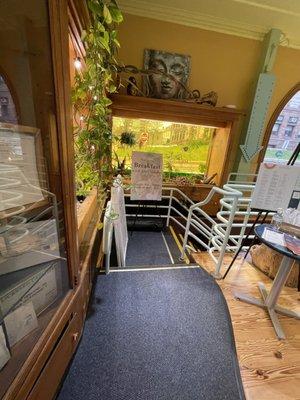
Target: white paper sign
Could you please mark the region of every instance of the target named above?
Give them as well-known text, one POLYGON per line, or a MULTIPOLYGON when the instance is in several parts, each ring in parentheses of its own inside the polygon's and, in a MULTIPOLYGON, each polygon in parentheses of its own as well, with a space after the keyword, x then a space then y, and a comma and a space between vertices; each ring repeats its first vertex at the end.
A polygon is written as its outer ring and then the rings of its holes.
POLYGON ((57 279, 56 280, 55 264, 46 271, 42 270, 25 280, 21 282, 9 290, 0 295, 0 311, 5 315, 17 303, 21 300, 22 304, 30 302, 33 304, 37 316, 56 300, 58 296, 57 279))
POLYGON ((124 195, 124 191, 122 187, 118 186, 119 187, 111 187, 111 203, 112 211, 119 216, 113 221, 114 227, 115 238, 117 254, 118 262, 119 266, 125 267, 126 254, 128 241, 128 236, 126 216, 124 195))
POLYGON ((274 244, 285 246, 284 234, 279 232, 274 231, 270 229, 265 228, 263 232, 263 233, 262 237, 266 240, 274 244))
POLYGON ((6 340, 2 326, 0 326, 0 371, 8 361, 10 358, 10 354, 9 350, 7 346, 6 340))
POLYGON ((137 152, 132 152, 132 163, 131 182, 132 186, 131 193, 131 200, 155 200, 160 201, 162 194, 162 179, 163 159, 162 154, 153 153, 137 152))
POLYGON ((251 207, 256 209, 272 211, 277 211, 278 207, 283 209, 290 208, 300 209, 300 166, 293 165, 293 166, 288 165, 272 164, 262 163, 260 168, 255 188, 252 196, 251 207))
POLYGON ((4 319, 5 326, 7 331, 8 339, 10 346, 14 345, 38 326, 38 323, 35 311, 34 310, 32 302, 23 305, 19 307, 14 311, 7 315, 4 319))

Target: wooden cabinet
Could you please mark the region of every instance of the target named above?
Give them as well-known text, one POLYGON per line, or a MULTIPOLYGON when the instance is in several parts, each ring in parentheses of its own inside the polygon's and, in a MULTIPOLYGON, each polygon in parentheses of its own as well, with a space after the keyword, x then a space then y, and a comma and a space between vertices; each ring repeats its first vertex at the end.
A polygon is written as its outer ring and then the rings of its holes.
POLYGON ((5 22, 0 29, 0 89, 4 88, 9 106, 0 111, 0 327, 7 337, 0 336, 10 352, 10 359, 3 363, 0 373, 0 398, 7 400, 52 399, 80 340, 83 328, 93 277, 92 263, 93 248, 97 234, 98 213, 95 192, 87 203, 85 212, 78 216, 75 192, 71 92, 73 54, 69 54, 71 35, 82 50, 79 33, 88 19, 85 2, 73 0, 10 0, 1 2, 0 13, 5 22), (32 320, 28 334, 17 335, 18 325, 8 324, 9 320, 21 321, 25 314, 22 306, 32 320), (48 302, 44 304, 38 295, 47 288, 48 302), (14 202, 7 196, 13 196, 14 202))
POLYGON ((81 306, 81 300, 84 293, 83 291, 75 296, 69 317, 62 330, 53 350, 40 375, 35 383, 33 388, 27 398, 29 400, 51 400, 55 395, 68 364, 75 351, 81 335, 85 315, 81 306))

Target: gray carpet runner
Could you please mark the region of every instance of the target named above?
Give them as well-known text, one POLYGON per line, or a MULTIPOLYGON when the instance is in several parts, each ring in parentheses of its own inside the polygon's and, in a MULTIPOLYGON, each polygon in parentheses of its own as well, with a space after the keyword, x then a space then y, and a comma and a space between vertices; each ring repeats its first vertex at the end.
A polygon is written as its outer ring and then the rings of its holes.
POLYGON ((109 276, 99 275, 95 290, 91 313, 86 322, 83 337, 60 392, 57 400, 205 400, 236 400, 245 399, 243 391, 228 308, 222 293, 215 281, 204 271, 198 268, 151 271, 112 272, 109 276))

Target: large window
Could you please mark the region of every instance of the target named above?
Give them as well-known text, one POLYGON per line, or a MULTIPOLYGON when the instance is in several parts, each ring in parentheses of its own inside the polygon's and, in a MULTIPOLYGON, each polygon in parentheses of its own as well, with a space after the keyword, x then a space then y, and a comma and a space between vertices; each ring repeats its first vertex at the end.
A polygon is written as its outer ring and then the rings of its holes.
MULTIPOLYGON (((264 160, 266 162, 285 163, 289 160, 300 140, 300 91, 299 91, 291 98, 290 98, 279 114, 272 128, 272 130, 264 160)), ((296 162, 300 163, 299 158, 296 162)))
POLYGON ((163 156, 165 178, 172 177, 184 176, 195 177, 206 173, 211 141, 213 136, 214 128, 196 125, 143 119, 133 119, 114 117, 113 120, 113 163, 116 171, 129 176, 131 167, 131 157, 132 151, 137 151, 161 153, 163 156))

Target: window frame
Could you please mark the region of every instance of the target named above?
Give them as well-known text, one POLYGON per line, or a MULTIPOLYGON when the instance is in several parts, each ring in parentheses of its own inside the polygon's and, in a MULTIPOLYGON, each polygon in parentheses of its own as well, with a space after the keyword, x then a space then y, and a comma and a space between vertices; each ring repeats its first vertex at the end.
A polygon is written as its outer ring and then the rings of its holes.
POLYGON ((295 94, 300 91, 300 83, 299 81, 296 85, 291 88, 281 100, 276 107, 271 116, 267 125, 262 143, 263 148, 259 155, 257 165, 256 172, 258 172, 260 165, 263 161, 267 150, 267 146, 270 140, 274 124, 275 124, 278 118, 281 114, 283 109, 290 101, 295 94))

